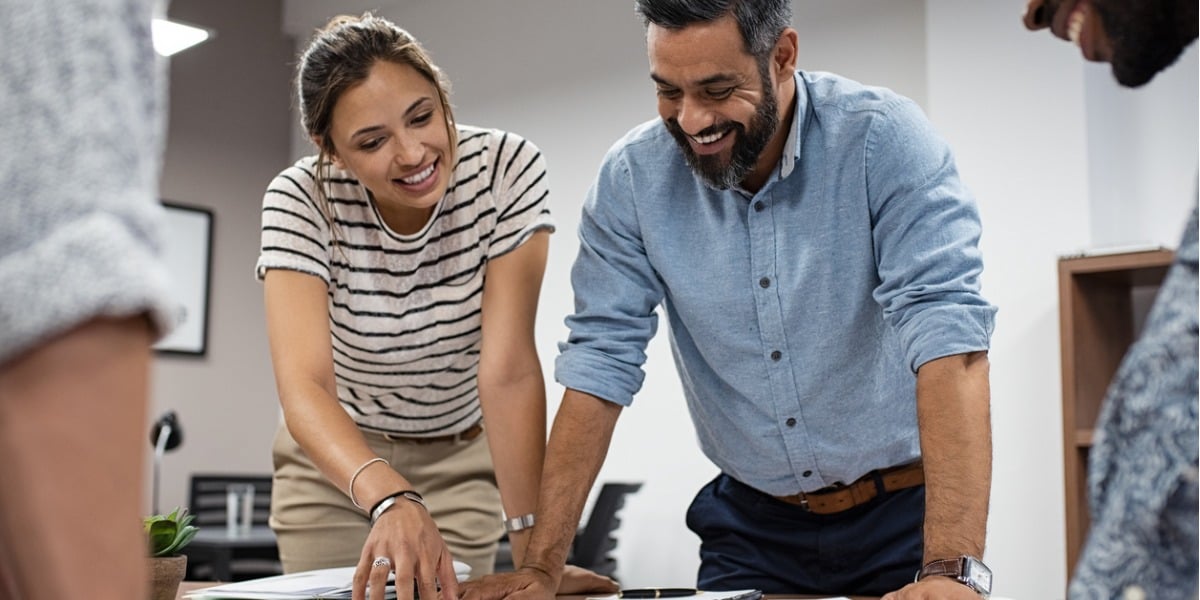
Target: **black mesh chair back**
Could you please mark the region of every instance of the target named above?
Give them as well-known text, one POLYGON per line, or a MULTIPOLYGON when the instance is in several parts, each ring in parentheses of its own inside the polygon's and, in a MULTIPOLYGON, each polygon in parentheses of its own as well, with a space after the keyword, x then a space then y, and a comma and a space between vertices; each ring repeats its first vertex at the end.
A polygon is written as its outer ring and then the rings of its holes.
MULTIPOLYGON (((227 504, 228 486, 234 484, 251 484, 255 489, 251 525, 256 527, 268 525, 271 503, 272 475, 220 474, 192 474, 189 488, 189 511, 197 517, 192 524, 208 530, 225 531, 227 526, 227 504)), ((282 567, 279 561, 278 550, 274 543, 266 546, 228 548, 220 551, 194 543, 182 550, 188 557, 186 578, 196 580, 238 581, 281 574, 282 567)))
POLYGON ((270 509, 272 482, 272 475, 216 474, 192 474, 190 482, 188 509, 190 513, 196 515, 195 526, 222 527, 226 526, 227 510, 227 486, 234 484, 252 484, 255 490, 252 526, 268 525, 270 509))
POLYGON ((627 495, 637 492, 642 487, 641 483, 610 483, 602 485, 585 525, 577 534, 573 543, 569 562, 573 564, 616 579, 616 559, 609 555, 617 543, 615 533, 620 524, 619 512, 623 507, 627 495))

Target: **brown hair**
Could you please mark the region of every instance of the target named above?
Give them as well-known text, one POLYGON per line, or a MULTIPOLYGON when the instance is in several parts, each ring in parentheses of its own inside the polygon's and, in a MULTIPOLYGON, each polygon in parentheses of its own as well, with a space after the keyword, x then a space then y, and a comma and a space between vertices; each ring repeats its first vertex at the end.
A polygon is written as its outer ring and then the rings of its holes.
POLYGON ((360 17, 344 15, 335 17, 324 27, 316 32, 300 59, 297 71, 296 84, 302 126, 318 146, 319 154, 314 174, 318 208, 322 210, 333 235, 333 244, 337 245, 332 208, 325 193, 325 184, 333 150, 330 134, 333 109, 343 93, 366 80, 373 66, 381 61, 409 66, 435 86, 443 111, 451 152, 457 148, 456 127, 449 98, 449 82, 416 39, 403 29, 383 18, 367 13, 360 17))

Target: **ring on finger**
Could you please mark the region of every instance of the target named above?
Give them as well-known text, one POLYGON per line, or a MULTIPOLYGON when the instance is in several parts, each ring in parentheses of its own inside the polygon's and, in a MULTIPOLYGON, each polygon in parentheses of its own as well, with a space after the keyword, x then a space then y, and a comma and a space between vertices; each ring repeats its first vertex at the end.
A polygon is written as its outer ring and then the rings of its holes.
POLYGON ((391 567, 391 562, 389 558, 385 556, 377 556, 373 561, 371 567, 391 567))

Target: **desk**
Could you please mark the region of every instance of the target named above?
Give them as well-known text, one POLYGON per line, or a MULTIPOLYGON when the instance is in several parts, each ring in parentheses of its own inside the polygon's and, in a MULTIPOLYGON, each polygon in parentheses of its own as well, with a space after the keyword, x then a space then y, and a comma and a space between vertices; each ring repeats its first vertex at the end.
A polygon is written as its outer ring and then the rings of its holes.
POLYGON ((211 563, 213 568, 213 578, 219 581, 227 582, 232 580, 231 571, 231 563, 236 554, 249 554, 256 558, 260 558, 277 553, 276 539, 272 530, 267 526, 253 526, 248 533, 230 535, 225 528, 205 527, 198 530, 195 536, 182 552, 189 557, 189 563, 193 561, 211 563))
MULTIPOLYGON (((213 586, 218 584, 211 582, 202 582, 186 581, 181 583, 175 600, 184 600, 184 594, 189 592, 196 591, 213 586)), ((824 598, 828 596, 788 595, 768 594, 763 597, 767 600, 798 600, 818 598, 824 598)), ((561 595, 556 597, 556 600, 585 600, 587 596, 581 595, 561 595)), ((854 596, 852 600, 872 600, 876 597, 864 597, 854 596)))

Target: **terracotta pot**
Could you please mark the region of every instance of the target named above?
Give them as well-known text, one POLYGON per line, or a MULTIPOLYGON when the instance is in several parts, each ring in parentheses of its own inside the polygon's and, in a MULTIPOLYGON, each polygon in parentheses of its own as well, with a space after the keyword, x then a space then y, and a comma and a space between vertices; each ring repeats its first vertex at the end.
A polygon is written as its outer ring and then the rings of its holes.
POLYGON ((175 600, 179 586, 185 575, 187 559, 186 555, 164 557, 153 557, 149 559, 149 565, 151 585, 150 600, 175 600))

